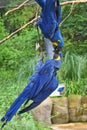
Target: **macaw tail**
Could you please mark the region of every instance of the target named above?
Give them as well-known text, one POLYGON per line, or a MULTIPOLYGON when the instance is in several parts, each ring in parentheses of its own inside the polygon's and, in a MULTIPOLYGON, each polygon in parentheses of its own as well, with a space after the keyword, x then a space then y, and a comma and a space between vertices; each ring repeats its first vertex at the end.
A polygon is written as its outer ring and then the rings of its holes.
POLYGON ((31 93, 32 84, 30 82, 23 91, 13 103, 4 116, 5 117, 2 117, 1 121, 2 121, 4 125, 3 126, 9 121, 12 119, 12 118, 16 113, 22 104, 28 99, 29 95, 29 93, 31 93))

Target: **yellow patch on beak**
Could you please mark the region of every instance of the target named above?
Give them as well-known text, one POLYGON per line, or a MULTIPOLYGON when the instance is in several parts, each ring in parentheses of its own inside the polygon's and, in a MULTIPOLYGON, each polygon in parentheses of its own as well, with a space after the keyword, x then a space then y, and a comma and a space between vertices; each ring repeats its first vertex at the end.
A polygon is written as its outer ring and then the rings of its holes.
POLYGON ((58 46, 57 42, 53 42, 51 43, 55 46, 58 46))
POLYGON ((58 45, 60 42, 60 40, 59 40, 55 42, 53 42, 51 43, 55 46, 59 46, 58 45))
POLYGON ((59 56, 54 60, 61 60, 60 56, 59 56))

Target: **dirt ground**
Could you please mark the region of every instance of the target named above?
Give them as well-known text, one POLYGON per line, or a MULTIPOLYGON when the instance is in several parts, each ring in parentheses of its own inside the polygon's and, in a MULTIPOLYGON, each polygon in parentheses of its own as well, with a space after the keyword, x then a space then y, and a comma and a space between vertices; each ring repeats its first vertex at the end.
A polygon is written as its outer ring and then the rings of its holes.
POLYGON ((61 124, 57 125, 56 123, 56 125, 52 125, 51 128, 51 130, 87 130, 87 123, 70 123, 66 124, 61 124))

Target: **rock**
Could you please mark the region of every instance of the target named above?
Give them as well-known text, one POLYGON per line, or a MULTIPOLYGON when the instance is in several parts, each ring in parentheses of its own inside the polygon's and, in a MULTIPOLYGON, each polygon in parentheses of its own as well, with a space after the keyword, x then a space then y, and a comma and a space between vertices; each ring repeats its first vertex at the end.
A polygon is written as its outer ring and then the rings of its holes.
POLYGON ((69 118, 68 109, 68 101, 67 97, 61 97, 57 98, 53 98, 52 100, 53 102, 52 115, 52 123, 55 124, 60 124, 63 123, 61 124, 69 122, 69 118))
POLYGON ((50 125, 51 123, 51 114, 52 106, 52 102, 50 98, 47 98, 46 100, 42 102, 39 106, 32 110, 32 114, 34 119, 37 121, 38 121, 44 125, 42 126, 50 125))
POLYGON ((68 96, 68 104, 69 112, 70 120, 69 118, 70 122, 76 122, 80 121, 80 118, 82 114, 82 111, 80 110, 81 106, 81 96, 79 95, 72 95, 68 96))
POLYGON ((66 124, 54 125, 51 126, 51 130, 87 130, 87 123, 70 123, 66 124))
POLYGON ((87 96, 83 96, 81 100, 81 109, 80 107, 81 114, 80 121, 85 122, 87 121, 87 96))
POLYGON ((49 125, 51 124, 51 120, 53 124, 62 124, 70 122, 87 122, 87 96, 73 95, 69 95, 68 97, 64 97, 50 98, 47 99, 43 102, 37 107, 34 110, 33 108, 32 114, 35 120, 41 122, 44 126, 49 125))

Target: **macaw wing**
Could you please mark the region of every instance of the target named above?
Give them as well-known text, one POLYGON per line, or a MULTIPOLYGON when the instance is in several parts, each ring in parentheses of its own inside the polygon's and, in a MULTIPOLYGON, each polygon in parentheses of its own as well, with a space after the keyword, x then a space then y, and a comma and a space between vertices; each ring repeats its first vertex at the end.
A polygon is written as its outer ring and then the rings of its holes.
MULTIPOLYGON (((44 63, 43 68, 42 66, 39 72, 36 80, 33 87, 35 89, 35 93, 33 95, 35 96, 39 94, 39 92, 43 90, 45 86, 49 83, 53 75, 54 71, 54 61, 52 60, 47 60, 45 64, 44 63)), ((32 97, 33 97, 33 96, 32 95, 32 97)))
MULTIPOLYGON (((48 84, 50 83, 48 82, 51 82, 53 76, 54 70, 54 65, 53 60, 47 60, 47 61, 43 66, 43 68, 42 66, 38 74, 37 79, 34 85, 33 84, 32 94, 31 98, 32 96, 31 100, 35 99, 33 98, 36 97, 38 94, 39 96, 39 93, 44 91, 44 89, 46 89, 48 84)), ((30 98, 30 96, 27 101, 24 103, 27 104, 30 98)), ((36 104, 38 104, 37 102, 36 104)))
POLYGON ((61 65, 60 60, 58 61, 53 62, 55 61, 53 60, 49 60, 48 59, 47 64, 44 65, 47 65, 43 67, 40 71, 40 75, 42 75, 40 79, 39 85, 42 85, 43 84, 43 88, 42 86, 40 87, 41 86, 37 87, 42 89, 40 90, 42 91, 38 91, 40 92, 36 95, 35 95, 32 97, 33 103, 28 106, 20 111, 19 110, 19 114, 21 114, 30 110, 36 107, 50 95, 58 86, 58 80, 56 78, 55 68, 59 69, 60 67, 60 63, 61 65), (49 75, 46 75, 47 73, 49 75), (44 78, 45 76, 47 77, 45 78, 44 78), (44 85, 43 82, 43 81, 44 81, 44 85), (45 79, 43 80, 43 79, 43 78, 45 79))
POLYGON ((38 92, 40 93, 34 97, 33 96, 33 100, 34 102, 25 108, 20 111, 19 110, 19 114, 21 114, 30 110, 36 107, 50 95, 58 86, 58 80, 57 80, 55 75, 54 74, 51 78, 50 82, 44 87, 42 91, 38 92))

